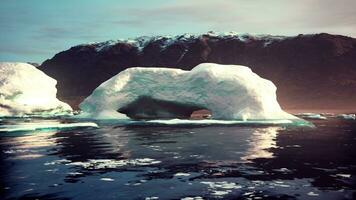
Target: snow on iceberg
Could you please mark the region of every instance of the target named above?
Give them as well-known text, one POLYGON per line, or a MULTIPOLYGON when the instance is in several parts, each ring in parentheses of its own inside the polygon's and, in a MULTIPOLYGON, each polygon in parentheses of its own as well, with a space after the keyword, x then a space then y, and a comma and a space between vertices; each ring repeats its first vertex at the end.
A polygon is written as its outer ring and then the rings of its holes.
POLYGON ((56 80, 48 76, 30 64, 24 63, 18 63, 0 62, 0 117, 21 117, 30 115, 43 116, 63 115, 70 114, 72 110, 69 105, 60 101, 56 97, 56 80))
POLYGON ((276 96, 276 86, 270 81, 262 78, 256 74, 248 67, 236 65, 224 65, 209 63, 205 63, 197 66, 190 71, 186 71, 178 69, 164 68, 146 68, 140 67, 130 68, 121 72, 96 88, 91 95, 84 100, 80 105, 82 112, 82 117, 106 119, 119 118, 139 118, 143 119, 178 118, 182 118, 189 117, 192 112, 201 109, 206 109, 210 111, 213 119, 236 120, 267 120, 300 119, 283 111, 277 101, 276 96))

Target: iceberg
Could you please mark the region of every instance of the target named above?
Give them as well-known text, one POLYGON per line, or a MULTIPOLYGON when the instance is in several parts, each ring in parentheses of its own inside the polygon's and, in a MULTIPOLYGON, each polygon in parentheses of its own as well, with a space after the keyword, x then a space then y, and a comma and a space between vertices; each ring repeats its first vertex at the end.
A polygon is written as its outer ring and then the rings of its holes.
POLYGON ((36 116, 54 116, 71 114, 72 110, 69 105, 58 100, 56 97, 57 90, 55 86, 57 82, 32 65, 25 63, 20 63, 0 62, 0 117, 13 117, 36 116))
POLYGON ((177 118, 186 119, 195 111, 205 109, 211 111, 211 118, 215 120, 240 120, 244 121, 255 120, 265 120, 300 119, 282 110, 277 100, 276 93, 276 86, 270 81, 262 78, 251 70, 249 67, 237 65, 225 65, 209 63, 203 63, 195 67, 190 71, 168 68, 151 68, 137 67, 126 69, 97 87, 80 105, 82 111, 81 117, 86 118, 109 119, 173 119, 177 118))

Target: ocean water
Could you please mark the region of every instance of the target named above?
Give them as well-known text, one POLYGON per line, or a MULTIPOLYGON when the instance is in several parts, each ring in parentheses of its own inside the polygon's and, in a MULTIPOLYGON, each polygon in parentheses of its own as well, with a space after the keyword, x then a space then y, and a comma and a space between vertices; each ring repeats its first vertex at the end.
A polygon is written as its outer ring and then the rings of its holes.
POLYGON ((0 199, 76 199, 80 200, 115 199, 291 199, 356 199, 356 120, 330 118, 325 120, 311 120, 314 126, 296 126, 284 124, 210 124, 198 123, 194 124, 154 123, 148 124, 136 123, 128 124, 95 122, 100 128, 91 122, 76 122, 75 128, 55 125, 71 122, 67 120, 23 119, 2 119, 0 131, 0 199), (27 124, 35 124, 37 128, 18 129, 27 124), (43 128, 47 124, 51 124, 50 128, 43 128))

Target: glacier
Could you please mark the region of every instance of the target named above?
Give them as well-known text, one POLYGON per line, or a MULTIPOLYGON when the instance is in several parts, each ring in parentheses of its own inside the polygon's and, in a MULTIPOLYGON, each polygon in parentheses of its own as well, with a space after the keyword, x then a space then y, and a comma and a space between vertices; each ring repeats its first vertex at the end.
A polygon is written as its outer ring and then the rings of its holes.
POLYGON ((68 115, 72 113, 72 108, 67 104, 57 99, 56 96, 57 91, 56 86, 56 80, 48 76, 34 66, 26 63, 14 62, 0 62, 0 117, 14 117, 37 116, 43 117, 44 116, 49 116, 68 115))
POLYGON ((277 100, 276 93, 276 86, 270 81, 262 78, 251 70, 249 67, 237 65, 225 65, 210 63, 202 63, 195 67, 190 71, 168 68, 152 68, 137 67, 126 69, 97 87, 80 105, 82 112, 80 117, 86 118, 109 119, 126 119, 130 118, 151 119, 165 119, 184 118, 189 117, 192 112, 201 109, 206 109, 210 111, 213 120, 239 120, 243 121, 256 120, 265 120, 300 119, 282 110, 277 100))

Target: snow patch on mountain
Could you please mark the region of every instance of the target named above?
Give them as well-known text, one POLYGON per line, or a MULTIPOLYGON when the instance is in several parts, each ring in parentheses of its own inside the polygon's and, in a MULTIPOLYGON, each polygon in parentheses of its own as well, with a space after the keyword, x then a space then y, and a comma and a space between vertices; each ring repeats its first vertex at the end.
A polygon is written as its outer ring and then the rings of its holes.
POLYGON ((159 42, 162 49, 165 49, 170 46, 174 44, 180 43, 193 42, 204 37, 214 37, 218 39, 230 39, 237 40, 241 42, 246 43, 257 40, 261 42, 264 47, 266 47, 277 41, 280 41, 289 38, 285 36, 259 35, 253 35, 244 33, 232 32, 234 31, 228 32, 215 32, 211 31, 206 33, 198 35, 190 34, 185 34, 174 36, 169 35, 163 36, 143 36, 135 38, 127 39, 111 40, 103 42, 96 42, 78 45, 77 47, 82 47, 93 46, 97 52, 102 52, 109 49, 114 46, 118 44, 128 44, 133 46, 137 48, 139 52, 142 52, 149 44, 159 42))

